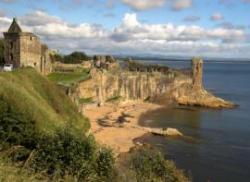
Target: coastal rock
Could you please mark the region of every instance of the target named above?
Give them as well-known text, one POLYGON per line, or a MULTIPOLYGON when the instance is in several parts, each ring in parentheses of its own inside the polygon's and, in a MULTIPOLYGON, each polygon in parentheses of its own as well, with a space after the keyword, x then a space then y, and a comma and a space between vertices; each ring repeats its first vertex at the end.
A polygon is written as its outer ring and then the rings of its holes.
POLYGON ((183 134, 178 130, 174 128, 168 128, 166 129, 149 129, 149 132, 155 135, 166 136, 183 136, 183 134))
POLYGON ((217 109, 225 108, 232 109, 230 108, 235 108, 237 105, 231 102, 227 101, 224 100, 215 96, 204 89, 203 84, 203 61, 199 58, 194 58, 192 61, 192 70, 191 81, 186 81, 182 78, 178 78, 171 84, 169 86, 167 90, 164 94, 159 96, 155 101, 161 104, 165 104, 169 102, 170 100, 180 105, 191 106, 205 107, 217 109))
POLYGON ((192 84, 189 84, 185 83, 175 88, 174 92, 172 93, 174 97, 178 104, 183 105, 192 106, 196 106, 214 108, 218 109, 223 108, 233 108, 237 106, 234 103, 227 101, 224 100, 215 96, 204 89, 203 84, 203 60, 199 58, 194 58, 192 61, 192 74, 193 80, 192 84))
MULTIPOLYGON (((233 108, 236 106, 234 103, 223 100, 206 91, 203 86, 203 61, 199 58, 193 58, 192 63, 192 67, 189 71, 181 70, 175 70, 167 69, 163 71, 159 70, 154 71, 150 69, 135 71, 121 71, 114 69, 109 70, 107 69, 95 69, 91 70, 91 79, 80 83, 78 88, 79 94, 78 98, 92 98, 93 101, 99 105, 110 102, 133 101, 149 101, 166 106, 175 103, 180 105, 205 107, 214 108, 233 108)), ((97 60, 102 60, 101 58, 97 60)))
POLYGON ((235 108, 237 105, 231 102, 223 100, 223 99, 216 97, 212 94, 208 92, 204 89, 197 89, 189 85, 185 85, 185 84, 178 88, 177 88, 174 94, 174 97, 177 103, 181 105, 194 106, 206 107, 218 109, 223 108, 229 108, 227 109, 235 108))

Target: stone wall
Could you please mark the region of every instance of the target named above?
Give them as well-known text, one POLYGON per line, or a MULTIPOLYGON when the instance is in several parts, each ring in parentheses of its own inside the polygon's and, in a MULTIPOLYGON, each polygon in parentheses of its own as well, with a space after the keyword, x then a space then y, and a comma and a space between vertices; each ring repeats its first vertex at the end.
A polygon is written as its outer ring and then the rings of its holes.
POLYGON ((7 35, 9 34, 5 35, 4 44, 4 58, 6 63, 9 64, 13 64, 15 68, 20 66, 20 38, 17 34, 7 35))
POLYGON ((34 36, 31 34, 25 34, 21 36, 20 37, 20 66, 23 67, 28 67, 26 66, 34 67, 37 71, 41 71, 41 65, 42 55, 41 53, 42 49, 40 40, 35 36, 34 36))
POLYGON ((14 18, 12 23, 8 31, 9 32, 4 32, 4 56, 5 62, 9 64, 13 64, 14 68, 27 67, 33 67, 39 72, 43 74, 47 74, 51 72, 51 63, 49 54, 49 50, 47 46, 42 44, 39 38, 35 34, 28 32, 23 32, 17 22, 15 18, 14 18))
POLYGON ((92 70, 91 73, 92 79, 86 81, 79 84, 78 91, 80 98, 91 98, 100 105, 113 98, 118 97, 124 101, 131 100, 152 100, 159 96, 163 94, 178 80, 178 82, 192 83, 191 77, 187 75, 177 71, 169 71, 168 73, 154 72, 132 72, 128 71, 124 72, 116 72, 116 73, 103 70, 101 71, 96 70, 92 70))
POLYGON ((197 89, 201 89, 203 86, 203 60, 200 58, 193 58, 192 62, 192 66, 193 80, 193 86, 197 89))

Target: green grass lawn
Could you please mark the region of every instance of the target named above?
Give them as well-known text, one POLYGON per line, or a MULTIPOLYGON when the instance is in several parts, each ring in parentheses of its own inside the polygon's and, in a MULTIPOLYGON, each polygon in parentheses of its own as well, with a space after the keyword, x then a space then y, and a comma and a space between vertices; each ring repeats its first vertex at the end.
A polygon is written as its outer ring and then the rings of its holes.
POLYGON ((60 72, 50 73, 52 74, 48 75, 48 79, 61 85, 68 86, 68 87, 72 86, 76 83, 83 81, 89 78, 89 72, 86 70, 84 70, 80 72, 60 72))

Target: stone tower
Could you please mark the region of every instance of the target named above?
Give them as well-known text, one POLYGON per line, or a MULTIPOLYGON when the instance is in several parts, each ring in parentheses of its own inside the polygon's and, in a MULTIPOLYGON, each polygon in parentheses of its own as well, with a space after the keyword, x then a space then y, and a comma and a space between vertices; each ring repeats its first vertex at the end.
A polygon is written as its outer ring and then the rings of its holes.
POLYGON ((12 23, 8 31, 4 33, 4 44, 5 48, 4 55, 5 62, 9 64, 13 64, 14 68, 27 67, 32 67, 36 69, 38 71, 44 74, 46 74, 50 72, 51 68, 49 54, 49 50, 46 45, 43 45, 40 40, 35 34, 28 32, 23 32, 19 25, 18 24, 16 19, 14 18, 12 23))
POLYGON ((203 60, 200 58, 195 57, 195 58, 192 59, 192 66, 193 82, 193 87, 196 89, 202 89, 203 87, 203 60))
POLYGON ((4 33, 4 48, 5 46, 4 53, 4 58, 6 63, 15 65, 13 66, 15 67, 19 67, 20 65, 20 38, 19 34, 23 33, 22 32, 22 31, 15 18, 14 18, 12 23, 8 31, 4 33))

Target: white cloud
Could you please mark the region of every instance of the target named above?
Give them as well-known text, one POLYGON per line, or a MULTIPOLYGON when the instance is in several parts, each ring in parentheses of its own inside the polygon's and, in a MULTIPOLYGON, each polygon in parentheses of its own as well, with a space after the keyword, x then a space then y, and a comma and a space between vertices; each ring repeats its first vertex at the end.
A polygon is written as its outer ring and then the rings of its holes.
MULTIPOLYGON (((120 25, 115 27, 111 31, 100 26, 86 23, 82 23, 77 25, 72 25, 64 21, 57 17, 48 14, 44 12, 41 13, 33 12, 33 17, 43 17, 38 22, 34 22, 27 16, 19 17, 22 29, 34 32, 40 36, 44 42, 48 44, 51 48, 69 52, 75 50, 81 50, 90 53, 119 54, 146 54, 167 55, 172 54, 193 56, 198 54, 214 56, 214 55, 223 56, 227 55, 240 56, 250 56, 249 49, 250 49, 249 42, 246 44, 247 35, 244 29, 235 29, 232 27, 231 29, 220 27, 208 29, 200 26, 192 25, 175 25, 171 23, 161 24, 152 24, 142 23, 137 19, 137 15, 134 13, 125 15, 120 25)), ((8 28, 12 20, 6 17, 0 17, 0 31, 6 31, 8 28)))
POLYGON ((118 41, 119 42, 124 41, 128 41, 131 39, 140 41, 143 40, 155 40, 160 41, 158 40, 171 41, 179 40, 186 41, 204 41, 208 40, 221 41, 228 41, 232 40, 232 41, 244 39, 244 35, 245 35, 243 30, 235 29, 230 29, 219 28, 211 29, 207 30, 201 27, 192 25, 193 26, 186 26, 184 25, 180 26, 176 26, 172 24, 152 24, 154 25, 147 24, 143 24, 138 22, 136 14, 126 14, 121 26, 115 28, 114 32, 111 34, 114 41, 118 41))
POLYGON ((135 13, 131 14, 127 13, 128 14, 125 14, 123 21, 124 26, 130 27, 134 27, 139 25, 139 23, 137 19, 137 15, 135 13))
POLYGON ((39 11, 35 11, 31 13, 29 13, 24 16, 20 18, 20 22, 25 25, 30 26, 44 25, 52 23, 62 23, 62 20, 59 18, 55 16, 48 15, 46 12, 38 10, 39 11))
POLYGON ((165 0, 122 0, 123 3, 126 4, 134 9, 139 10, 145 10, 154 8, 163 6, 165 2, 165 0))

